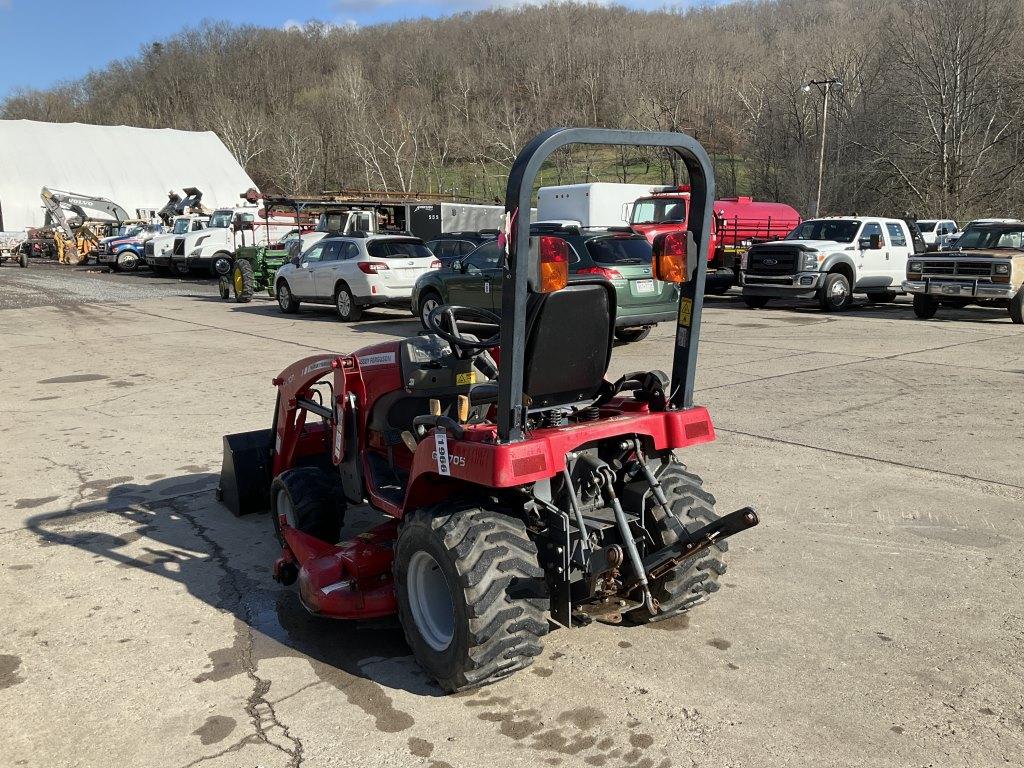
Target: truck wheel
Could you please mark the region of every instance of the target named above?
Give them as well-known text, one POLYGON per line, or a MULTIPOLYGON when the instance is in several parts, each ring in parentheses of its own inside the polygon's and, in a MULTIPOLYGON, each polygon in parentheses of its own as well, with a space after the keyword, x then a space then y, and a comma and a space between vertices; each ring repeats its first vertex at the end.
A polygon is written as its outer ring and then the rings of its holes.
POLYGON ((891 303, 895 301, 897 297, 896 292, 886 291, 888 292, 874 293, 867 294, 868 301, 873 304, 886 303, 891 303))
POLYGON ((255 290, 255 273, 251 263, 248 259, 243 259, 234 263, 231 274, 231 281, 234 293, 236 303, 248 303, 252 300, 255 290))
POLYGON ((754 309, 760 309, 766 307, 770 301, 770 297, 760 296, 755 296, 743 295, 742 298, 747 307, 754 309))
MULTIPOLYGON (((672 515, 667 515, 660 505, 649 499, 647 511, 650 532, 660 546, 669 545, 719 518, 714 510, 715 498, 703 489, 701 477, 687 471, 685 466, 673 458, 668 464, 651 467, 662 484, 672 515)), ((624 615, 633 623, 646 623, 663 620, 683 612, 705 601, 719 589, 718 578, 727 571, 723 555, 728 549, 728 541, 722 541, 694 557, 684 561, 671 572, 650 584, 652 594, 660 605, 660 612, 653 617, 643 606, 624 615)))
POLYGON ((138 264, 138 256, 134 252, 130 251, 123 251, 116 256, 115 271, 132 272, 136 271, 138 264))
POLYGON ((297 312, 301 303, 294 298, 290 291, 290 288, 286 281, 282 280, 277 284, 277 298, 279 306, 282 312, 286 314, 292 314, 297 312))
POLYGON ((221 299, 226 300, 230 298, 231 290, 231 281, 225 276, 220 276, 218 283, 218 291, 221 299))
POLYGON ((271 513, 276 535, 280 543, 284 544, 281 525, 282 520, 296 530, 332 544, 338 541, 343 524, 346 507, 345 498, 338 479, 318 467, 300 467, 285 471, 274 480, 271 487, 271 513))
POLYGON ((225 253, 217 253, 214 256, 210 265, 210 272, 213 277, 218 277, 231 274, 232 259, 230 255, 225 253))
POLYGON ((549 631, 545 613, 548 603, 536 548, 520 519, 467 504, 459 505, 446 504, 414 511, 403 520, 395 549, 393 570, 400 619, 406 639, 421 667, 449 693, 492 683, 530 665, 542 649, 541 637, 549 631))
POLYGON ((28 254, 23 251, 19 256, 19 264, 21 268, 28 268, 28 254))
POLYGON ((925 294, 914 294, 913 307, 916 317, 920 319, 930 319, 935 315, 939 305, 937 300, 925 294))
POLYGON ((1024 286, 1022 286, 1010 302, 1009 309, 1010 316, 1014 324, 1024 324, 1024 286))
POLYGON ((441 296, 436 291, 428 291, 421 296, 420 301, 419 312, 418 312, 421 324, 423 328, 429 330, 427 322, 427 318, 433 310, 442 304, 441 296))
POLYGON ((338 317, 343 322, 349 322, 358 321, 361 317, 362 313, 362 309, 357 303, 348 286, 342 283, 336 288, 335 297, 335 306, 338 317))
POLYGON ((615 330, 615 338, 624 343, 631 343, 640 341, 646 338, 649 334, 651 330, 651 326, 636 328, 623 328, 615 330))
POLYGON ((852 298, 850 283, 846 276, 838 272, 834 272, 827 275, 818 293, 819 304, 824 311, 839 312, 846 310, 850 305, 852 298))

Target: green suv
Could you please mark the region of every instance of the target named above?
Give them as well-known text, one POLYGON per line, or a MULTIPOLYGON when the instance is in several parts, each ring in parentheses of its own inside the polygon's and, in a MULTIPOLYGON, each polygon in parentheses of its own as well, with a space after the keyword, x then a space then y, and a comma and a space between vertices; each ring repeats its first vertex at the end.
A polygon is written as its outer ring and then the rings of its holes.
MULTIPOLYGON (((616 338, 624 343, 644 339, 656 323, 675 319, 678 302, 678 286, 654 280, 652 276, 652 248, 646 238, 629 230, 616 228, 582 229, 575 225, 538 224, 531 227, 531 235, 555 235, 569 243, 573 261, 570 265, 570 281, 575 277, 605 277, 616 289, 616 338)), ((426 273, 417 280, 412 293, 412 308, 426 328, 426 317, 437 305, 446 304, 479 307, 501 313, 502 274, 500 263, 503 248, 495 240, 484 244, 444 268, 426 273)))

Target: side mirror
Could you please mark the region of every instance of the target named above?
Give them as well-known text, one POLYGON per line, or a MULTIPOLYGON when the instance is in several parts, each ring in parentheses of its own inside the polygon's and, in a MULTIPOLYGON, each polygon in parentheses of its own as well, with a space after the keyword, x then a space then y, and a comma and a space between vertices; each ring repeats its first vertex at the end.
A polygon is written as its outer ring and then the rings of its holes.
POLYGON ((455 259, 450 263, 450 267, 453 272, 460 273, 464 272, 464 266, 463 262, 459 259, 455 259))
POLYGON ((658 235, 655 239, 653 245, 652 272, 654 278, 660 281, 679 284, 688 281, 688 253, 694 249, 693 235, 688 231, 673 231, 658 235))

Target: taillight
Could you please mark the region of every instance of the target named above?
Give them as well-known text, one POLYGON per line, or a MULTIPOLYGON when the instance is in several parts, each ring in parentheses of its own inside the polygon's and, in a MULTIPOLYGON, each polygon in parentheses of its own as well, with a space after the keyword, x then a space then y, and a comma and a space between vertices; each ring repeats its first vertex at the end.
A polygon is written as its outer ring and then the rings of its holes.
POLYGON ((434 259, 430 264, 430 269, 441 269, 443 265, 440 260, 434 259))
POLYGON ((387 264, 380 262, 359 262, 358 266, 360 270, 367 274, 377 274, 381 272, 389 270, 389 268, 387 264))
POLYGON ((663 234, 656 237, 653 246, 653 258, 652 265, 654 278, 665 282, 676 283, 684 283, 687 278, 687 249, 688 245, 687 232, 683 231, 676 231, 663 234))
POLYGON ((552 236, 540 236, 539 241, 540 281, 540 291, 544 293, 556 291, 565 287, 568 282, 569 247, 566 241, 560 238, 552 236))
POLYGON ((602 277, 611 280, 624 279, 621 273, 613 269, 601 267, 588 267, 577 270, 577 274, 584 275, 590 275, 602 277))

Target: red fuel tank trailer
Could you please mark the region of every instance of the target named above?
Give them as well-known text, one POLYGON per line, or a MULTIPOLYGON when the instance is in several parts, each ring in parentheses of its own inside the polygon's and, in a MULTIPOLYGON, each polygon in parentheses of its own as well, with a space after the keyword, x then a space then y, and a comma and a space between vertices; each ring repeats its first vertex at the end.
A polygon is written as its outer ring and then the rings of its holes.
MULTIPOLYGON (((741 197, 718 199, 714 204, 714 218, 708 252, 709 265, 706 288, 707 293, 723 293, 736 282, 739 258, 743 251, 754 243, 780 239, 801 222, 801 216, 793 207, 782 203, 754 201, 751 197, 741 197)), ((630 223, 633 230, 645 236, 652 243, 657 235, 686 229, 690 202, 690 189, 688 185, 664 188, 664 190, 636 200, 632 208, 630 223)))

